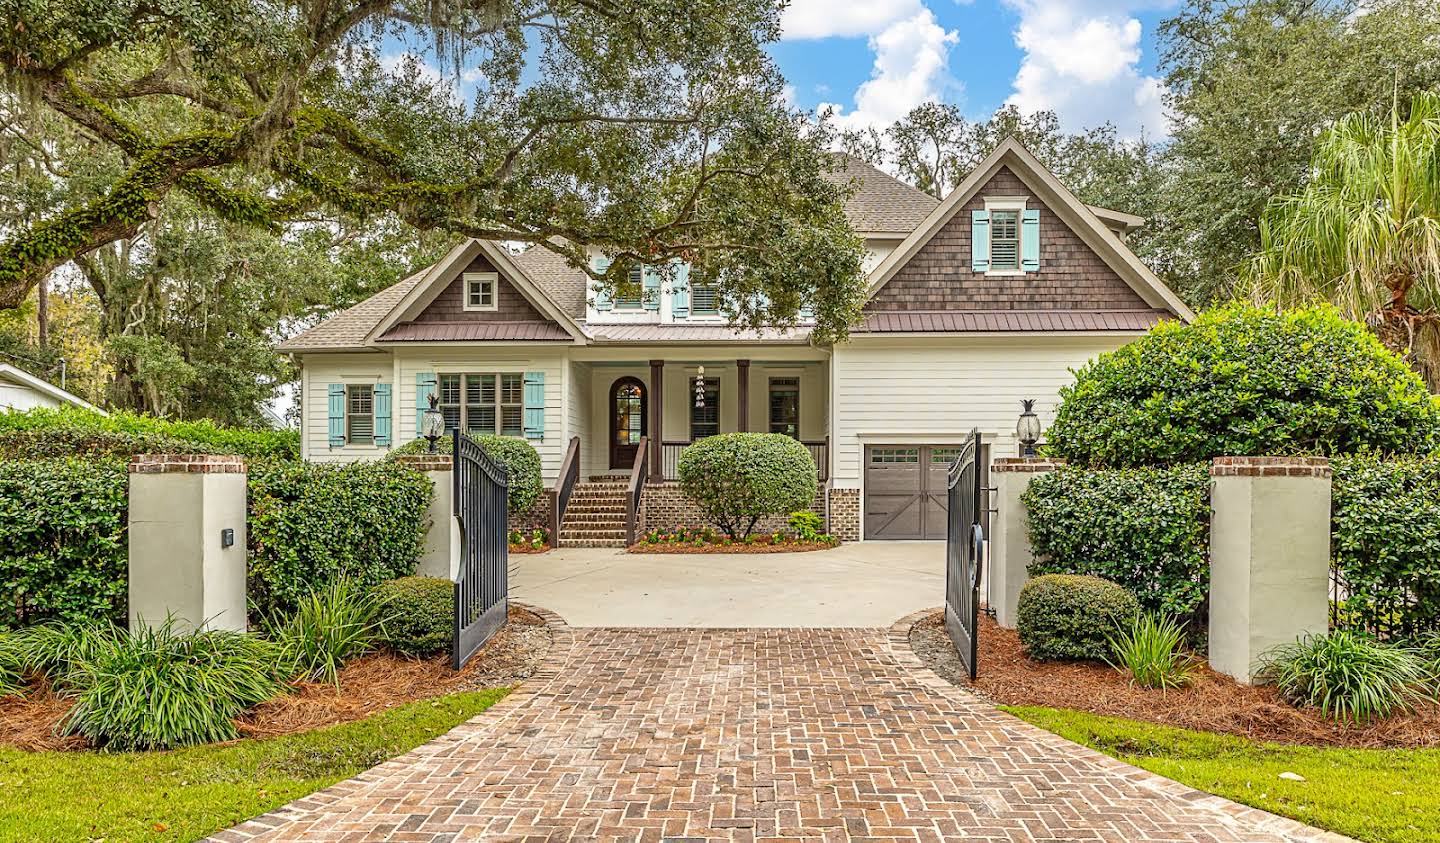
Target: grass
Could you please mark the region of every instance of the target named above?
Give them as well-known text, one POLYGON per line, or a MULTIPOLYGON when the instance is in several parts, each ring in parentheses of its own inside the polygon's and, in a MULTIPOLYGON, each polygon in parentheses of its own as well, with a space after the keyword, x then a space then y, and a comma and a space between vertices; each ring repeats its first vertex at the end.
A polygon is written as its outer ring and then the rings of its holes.
POLYGON ((1440 750, 1371 750, 1286 746, 1072 711, 1038 707, 1004 707, 1006 711, 1037 726, 1130 763, 1207 792, 1362 840, 1394 843, 1440 840, 1440 750), (1289 771, 1304 777, 1303 783, 1279 779, 1280 773, 1289 771))
POLYGON ((30 753, 0 747, 0 841, 86 841, 103 838, 108 843, 124 841, 188 841, 198 839, 349 777, 436 737, 492 705, 508 692, 504 688, 464 693, 410 703, 356 722, 292 736, 151 753, 58 752, 30 753))

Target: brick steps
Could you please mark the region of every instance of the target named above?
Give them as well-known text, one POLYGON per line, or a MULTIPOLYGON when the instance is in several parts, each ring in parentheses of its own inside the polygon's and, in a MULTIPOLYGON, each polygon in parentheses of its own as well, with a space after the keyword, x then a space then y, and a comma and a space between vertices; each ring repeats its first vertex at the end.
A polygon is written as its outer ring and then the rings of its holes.
POLYGON ((557 547, 625 547, 625 523, 627 479, 613 475, 598 475, 590 478, 588 482, 577 484, 572 493, 557 539, 557 547))

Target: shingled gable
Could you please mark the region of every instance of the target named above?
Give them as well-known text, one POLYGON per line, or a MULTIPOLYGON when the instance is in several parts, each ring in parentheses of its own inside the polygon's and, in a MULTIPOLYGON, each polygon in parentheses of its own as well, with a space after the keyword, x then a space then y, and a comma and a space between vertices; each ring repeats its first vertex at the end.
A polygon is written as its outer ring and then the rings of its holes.
MULTIPOLYGON (((1133 315, 1119 321, 1103 316, 1108 313, 1141 314, 1142 329, 1164 317, 1193 318, 1193 312, 1134 255, 1110 226, 1117 223, 1081 202, 1014 138, 1008 138, 970 173, 870 274, 866 319, 857 332, 930 331, 956 330, 953 319, 920 317, 940 313, 1008 314, 1043 311, 1068 314, 1066 319, 1040 321, 1068 325, 1070 330, 1117 330, 1139 322, 1133 315), (968 209, 981 207, 985 196, 1026 196, 1030 208, 1042 208, 1042 240, 1041 271, 1006 277, 970 270, 970 222, 968 209), (893 313, 910 313, 908 319, 894 319, 893 313)), ((1003 332, 1014 319, 980 320, 1003 332)), ((1139 224, 1139 217, 1105 212, 1125 223, 1139 224)), ((1035 319, 1020 317, 1026 327, 1035 319)))

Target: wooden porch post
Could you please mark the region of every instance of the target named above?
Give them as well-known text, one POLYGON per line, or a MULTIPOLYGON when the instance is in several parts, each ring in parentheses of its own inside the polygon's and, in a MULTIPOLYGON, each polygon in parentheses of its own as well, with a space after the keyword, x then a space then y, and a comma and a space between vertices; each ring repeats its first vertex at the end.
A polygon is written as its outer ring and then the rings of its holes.
POLYGON ((736 363, 738 375, 738 424, 737 431, 742 432, 747 432, 749 428, 748 423, 749 401, 749 375, 750 359, 737 359, 736 363))
POLYGON ((663 385, 664 359, 652 359, 650 362, 651 384, 649 400, 650 422, 650 481, 659 482, 664 479, 664 468, 662 464, 663 444, 663 385))

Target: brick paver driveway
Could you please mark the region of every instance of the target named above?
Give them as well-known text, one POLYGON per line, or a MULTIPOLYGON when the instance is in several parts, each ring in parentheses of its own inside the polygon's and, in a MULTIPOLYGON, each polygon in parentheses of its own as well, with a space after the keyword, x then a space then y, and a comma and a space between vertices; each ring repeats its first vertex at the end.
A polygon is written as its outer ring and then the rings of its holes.
POLYGON ((216 836, 218 840, 417 841, 486 840, 935 840, 1256 841, 1326 839, 1315 830, 1200 793, 1106 758, 1010 718, 920 669, 894 629, 738 630, 578 629, 563 631, 546 671, 488 712, 424 747, 335 787, 216 836))

